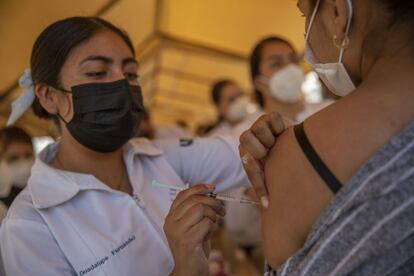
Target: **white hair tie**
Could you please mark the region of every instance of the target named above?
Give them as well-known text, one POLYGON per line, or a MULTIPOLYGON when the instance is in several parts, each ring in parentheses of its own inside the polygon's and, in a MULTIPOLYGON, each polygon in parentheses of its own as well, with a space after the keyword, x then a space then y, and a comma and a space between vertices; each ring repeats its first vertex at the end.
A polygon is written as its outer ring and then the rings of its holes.
POLYGON ((31 76, 31 70, 27 67, 22 75, 19 80, 19 85, 24 88, 23 94, 11 103, 12 111, 7 122, 7 126, 13 125, 27 110, 32 104, 34 102, 35 96, 34 88, 31 76))

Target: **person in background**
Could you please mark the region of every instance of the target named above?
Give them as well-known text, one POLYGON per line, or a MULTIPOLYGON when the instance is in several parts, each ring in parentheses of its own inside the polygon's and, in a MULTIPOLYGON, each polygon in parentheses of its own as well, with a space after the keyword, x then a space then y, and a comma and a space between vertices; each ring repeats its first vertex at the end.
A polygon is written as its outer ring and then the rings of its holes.
POLYGON ((235 129, 239 135, 244 131, 250 127, 256 119, 265 113, 277 112, 283 116, 287 124, 291 124, 301 122, 309 116, 334 102, 331 100, 326 100, 318 104, 310 104, 305 102, 303 97, 301 88, 305 78, 305 72, 299 64, 299 56, 293 45, 286 39, 276 36, 270 36, 259 41, 253 49, 250 56, 250 69, 251 79, 255 90, 254 97, 261 110, 251 115, 241 124, 235 129))
MULTIPOLYGON (((249 258, 253 263, 258 271, 261 271, 263 267, 263 261, 262 254, 257 254, 256 248, 260 250, 261 240, 260 215, 256 206, 246 204, 242 205, 232 202, 226 202, 226 210, 228 215, 224 219, 223 237, 230 239, 230 243, 226 241, 225 255, 225 257, 231 260, 239 260, 249 258)), ((232 137, 238 141, 240 133, 236 131, 239 124, 243 124, 243 120, 250 114, 256 110, 255 106, 251 103, 248 98, 234 81, 226 79, 222 79, 214 83, 211 90, 211 97, 218 114, 218 124, 206 135, 211 136, 223 135, 232 137)), ((240 197, 247 197, 246 191, 246 187, 237 187, 226 191, 230 194, 240 197)), ((231 261, 233 267, 236 265, 236 261, 231 261)))
POLYGON ((16 196, 23 190, 27 183, 34 160, 34 151, 31 137, 27 132, 20 128, 16 127, 7 127, 0 130, 0 200, 4 206, 8 208, 12 203, 16 196))
POLYGON ((217 81, 213 84, 211 91, 211 97, 218 114, 218 121, 216 125, 208 134, 209 136, 220 135, 231 135, 235 126, 243 120, 248 114, 248 99, 244 94, 241 89, 234 81, 226 79, 217 81))

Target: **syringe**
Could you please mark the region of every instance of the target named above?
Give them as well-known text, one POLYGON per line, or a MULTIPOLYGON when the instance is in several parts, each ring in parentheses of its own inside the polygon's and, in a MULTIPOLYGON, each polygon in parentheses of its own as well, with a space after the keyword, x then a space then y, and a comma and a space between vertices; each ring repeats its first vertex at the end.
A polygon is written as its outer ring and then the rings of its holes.
MULTIPOLYGON (((251 204, 255 205, 259 205, 259 203, 249 199, 245 198, 236 197, 228 194, 220 193, 208 193, 207 196, 213 197, 219 199, 219 200, 236 202, 241 203, 251 204)), ((154 180, 153 182, 152 180, 152 186, 162 188, 166 188, 177 192, 177 193, 188 188, 188 185, 184 187, 169 185, 160 183, 154 180)))

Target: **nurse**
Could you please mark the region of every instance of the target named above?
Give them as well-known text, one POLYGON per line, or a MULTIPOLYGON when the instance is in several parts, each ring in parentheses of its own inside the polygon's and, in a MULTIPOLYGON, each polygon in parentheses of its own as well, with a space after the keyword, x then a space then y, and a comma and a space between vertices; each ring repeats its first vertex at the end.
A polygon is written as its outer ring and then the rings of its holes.
POLYGON ((60 141, 47 147, 36 160, 26 189, 16 198, 2 224, 0 235, 1 252, 6 275, 168 275, 174 269, 174 261, 163 230, 164 222, 175 196, 169 191, 151 185, 153 180, 169 185, 180 185, 202 183, 213 183, 217 185, 195 185, 181 194, 173 206, 169 217, 176 223, 176 235, 179 239, 181 248, 191 248, 194 243, 202 243, 207 251, 207 245, 199 238, 214 230, 217 217, 224 215, 224 208, 219 200, 204 195, 209 192, 228 189, 236 184, 248 184, 237 151, 237 144, 224 138, 154 142, 143 139, 131 139, 144 114, 144 110, 137 72, 139 66, 130 40, 126 34, 110 23, 99 18, 85 17, 73 17, 56 22, 45 29, 34 44, 31 57, 31 71, 26 71, 23 78, 27 90, 16 106, 21 105, 12 114, 10 124, 34 100, 33 106, 35 114, 42 118, 55 120, 61 125, 62 133, 60 141))

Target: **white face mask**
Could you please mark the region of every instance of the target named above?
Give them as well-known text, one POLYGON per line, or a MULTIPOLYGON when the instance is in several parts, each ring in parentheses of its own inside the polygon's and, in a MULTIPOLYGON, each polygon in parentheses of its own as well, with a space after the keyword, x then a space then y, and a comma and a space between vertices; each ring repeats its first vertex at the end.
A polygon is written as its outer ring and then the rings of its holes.
MULTIPOLYGON (((306 43, 305 56, 306 61, 310 64, 330 91, 336 95, 342 97, 347 95, 352 92, 356 88, 345 68, 342 62, 343 55, 344 51, 344 47, 341 47, 339 57, 339 61, 336 63, 318 63, 310 47, 308 42, 311 28, 319 6, 321 0, 318 0, 315 6, 309 25, 306 35, 305 40, 306 43)), ((349 10, 349 14, 347 26, 346 31, 346 35, 348 34, 352 17, 352 4, 351 0, 348 0, 349 10)))
POLYGON ((301 67, 293 63, 286 66, 282 69, 272 74, 269 80, 269 88, 272 96, 278 100, 282 102, 289 103, 295 103, 301 100, 302 96, 301 86, 305 79, 305 75, 301 67))
POLYGON ((31 169, 33 165, 33 160, 31 159, 26 159, 24 160, 18 160, 12 163, 9 167, 11 178, 12 185, 19 188, 24 188, 27 184, 27 182, 30 176, 31 169))
POLYGON ((233 123, 238 122, 242 120, 248 115, 253 113, 257 111, 257 107, 253 102, 252 104, 246 96, 240 96, 232 103, 230 105, 227 114, 227 119, 231 122, 233 123))
POLYGON ((10 193, 12 185, 12 179, 10 170, 8 165, 5 161, 1 161, 0 164, 0 198, 7 197, 10 193))

